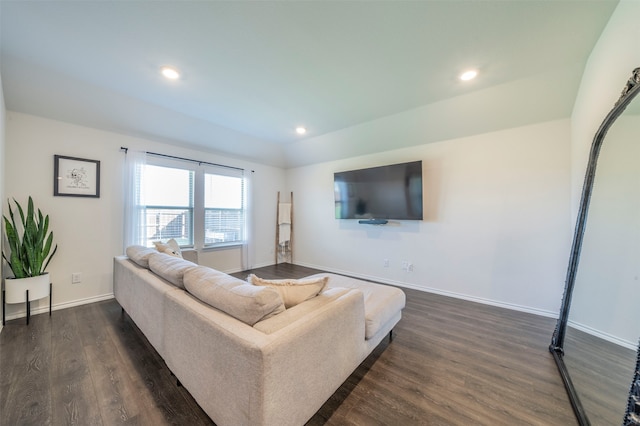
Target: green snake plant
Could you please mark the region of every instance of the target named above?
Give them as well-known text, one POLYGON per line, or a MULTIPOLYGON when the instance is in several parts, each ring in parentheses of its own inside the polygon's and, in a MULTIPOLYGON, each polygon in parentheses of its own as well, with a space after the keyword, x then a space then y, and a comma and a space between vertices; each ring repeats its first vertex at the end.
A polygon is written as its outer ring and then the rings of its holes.
POLYGON ((2 256, 6 261, 13 273, 15 278, 24 278, 38 276, 44 274, 49 263, 57 250, 57 244, 52 251, 53 239, 53 232, 49 232, 49 216, 44 216, 39 208, 36 215, 32 198, 29 196, 26 214, 20 204, 14 199, 20 221, 16 224, 16 218, 11 207, 12 202, 8 201, 10 219, 4 216, 5 231, 9 252, 8 257, 3 250, 2 256))

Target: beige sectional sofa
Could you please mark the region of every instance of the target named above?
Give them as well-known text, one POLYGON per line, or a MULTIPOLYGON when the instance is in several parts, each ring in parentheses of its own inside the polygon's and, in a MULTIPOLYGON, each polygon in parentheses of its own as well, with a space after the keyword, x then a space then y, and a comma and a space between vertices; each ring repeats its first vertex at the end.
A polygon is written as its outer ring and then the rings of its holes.
POLYGON ((311 281, 326 280, 326 286, 318 295, 286 309, 277 290, 271 287, 254 285, 206 267, 150 249, 135 246, 127 249, 127 255, 114 258, 114 294, 119 303, 165 361, 168 367, 214 422, 220 426, 257 425, 304 425, 394 327, 400 319, 406 295, 399 289, 332 274, 320 274, 307 278, 311 281))

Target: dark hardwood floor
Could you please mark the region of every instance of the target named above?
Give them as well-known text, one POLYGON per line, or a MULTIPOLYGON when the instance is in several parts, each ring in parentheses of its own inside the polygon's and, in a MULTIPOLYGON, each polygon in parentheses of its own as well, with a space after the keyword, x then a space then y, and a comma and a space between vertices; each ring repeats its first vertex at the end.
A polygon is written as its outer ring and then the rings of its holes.
MULTIPOLYGON (((313 417, 307 425, 573 425, 577 424, 553 359, 547 349, 556 320, 403 288, 407 296, 407 307, 390 343, 386 339, 313 417)), ((53 316, 35 315, 27 327, 22 319, 9 322, 0 335, 0 425, 208 425, 213 424, 184 388, 178 386, 160 357, 115 301, 111 300, 52 312, 53 316)), ((319 271, 287 264, 251 270, 263 278, 302 277, 319 271)), ((234 275, 245 279, 249 271, 234 275)))

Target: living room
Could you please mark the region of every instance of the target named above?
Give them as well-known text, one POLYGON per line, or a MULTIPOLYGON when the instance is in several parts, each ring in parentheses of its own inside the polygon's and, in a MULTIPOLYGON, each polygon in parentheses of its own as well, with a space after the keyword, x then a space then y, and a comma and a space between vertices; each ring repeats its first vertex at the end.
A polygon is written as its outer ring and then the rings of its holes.
MULTIPOLYGON (((277 193, 294 194, 295 228, 294 264, 557 319, 563 292, 574 222, 591 141, 603 117, 611 109, 631 71, 640 64, 640 56, 628 44, 638 38, 639 4, 631 0, 609 3, 609 16, 585 57, 547 72, 554 75, 553 86, 545 73, 525 75, 496 86, 460 92, 457 96, 398 112, 281 146, 265 142, 252 158, 235 152, 234 142, 223 143, 208 150, 195 144, 176 143, 172 135, 147 137, 109 129, 109 123, 87 124, 80 105, 71 105, 78 117, 51 118, 45 111, 57 103, 65 111, 71 101, 59 95, 61 89, 82 92, 86 81, 72 89, 67 76, 56 70, 33 86, 8 83, 9 75, 24 72, 25 60, 3 50, 2 75, 1 168, 1 199, 14 198, 24 203, 29 195, 50 218, 59 250, 49 269, 54 285, 53 308, 58 310, 113 298, 113 257, 123 253, 124 169, 125 154, 121 147, 213 162, 251 171, 252 235, 249 247, 249 268, 273 265, 277 193), (369 227, 333 218, 333 172, 422 159, 424 182, 424 221, 369 227), (101 163, 100 198, 54 197, 52 190, 54 154, 97 160, 101 163), (369 148, 350 151, 348 141, 356 141, 369 148), (561 91, 575 94, 570 99, 558 95, 559 102, 552 96, 561 91), (72 284, 71 275, 82 273, 82 283, 72 284), (510 117, 507 128, 495 117, 510 117), (412 271, 403 270, 402 262, 412 262, 412 271)), ((240 247, 199 251, 199 262, 230 274, 244 270, 240 247)), ((22 318, 26 312, 22 306, 8 306, 5 314, 8 319, 22 318)), ((47 299, 31 304, 34 314, 48 311, 47 299)), ((142 101, 130 98, 126 107, 133 109, 142 101)), ((248 138, 247 144, 257 144, 256 138, 248 138)), ((9 19, 3 9, 2 20, 9 19)))

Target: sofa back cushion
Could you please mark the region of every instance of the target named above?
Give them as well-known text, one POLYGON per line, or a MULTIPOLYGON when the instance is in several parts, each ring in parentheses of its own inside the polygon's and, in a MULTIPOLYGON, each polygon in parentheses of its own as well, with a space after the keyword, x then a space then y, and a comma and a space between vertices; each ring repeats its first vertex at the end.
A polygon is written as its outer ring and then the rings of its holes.
POLYGON ((184 259, 156 251, 156 252, 149 256, 149 269, 159 276, 165 279, 177 287, 184 289, 185 288, 183 278, 186 272, 197 267, 197 265, 184 259))
POLYGON ((140 266, 149 269, 149 257, 153 254, 158 253, 156 249, 152 248, 145 247, 140 245, 134 245, 126 248, 126 254, 129 259, 140 266))
POLYGON ((199 266, 187 271, 184 276, 184 284, 187 291, 203 302, 247 324, 252 326, 259 321, 266 319, 285 311, 284 303, 277 291, 267 287, 260 287, 251 285, 246 282, 210 268, 199 266))

